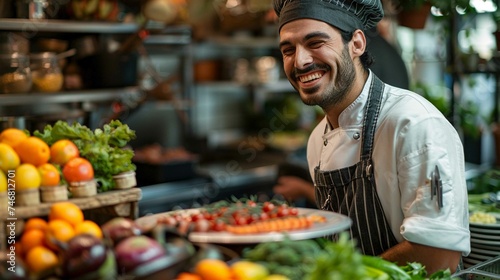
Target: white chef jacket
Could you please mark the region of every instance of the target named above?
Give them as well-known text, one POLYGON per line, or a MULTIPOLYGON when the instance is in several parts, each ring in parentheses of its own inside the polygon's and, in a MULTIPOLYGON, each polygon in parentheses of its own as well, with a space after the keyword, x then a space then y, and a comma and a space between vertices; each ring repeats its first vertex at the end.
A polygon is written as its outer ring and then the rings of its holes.
MULTIPOLYGON (((378 196, 395 237, 400 242, 404 240, 420 244, 462 252, 463 257, 470 253, 470 240, 468 208, 468 196, 466 184, 463 149, 461 140, 456 130, 444 116, 426 99, 415 93, 385 84, 384 93, 377 123, 372 157, 378 196), (438 209, 436 196, 431 200, 430 174, 434 169, 437 162, 443 186, 443 209, 438 209)), ((307 149, 307 158, 311 175, 314 179, 314 168, 321 162, 321 171, 335 170, 353 165, 360 161, 362 137, 354 137, 355 134, 361 134, 366 103, 373 74, 371 70, 368 79, 359 97, 339 115, 339 127, 325 132, 327 122, 326 117, 316 126, 309 138, 307 149)))

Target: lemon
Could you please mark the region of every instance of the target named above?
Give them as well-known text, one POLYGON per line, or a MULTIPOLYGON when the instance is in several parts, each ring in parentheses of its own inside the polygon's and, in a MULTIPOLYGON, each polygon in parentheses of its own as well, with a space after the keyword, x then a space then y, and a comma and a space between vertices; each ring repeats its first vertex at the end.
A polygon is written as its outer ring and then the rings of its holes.
POLYGON ((0 143, 0 170, 5 171, 3 172, 8 172, 8 170, 13 170, 18 167, 20 163, 20 159, 19 157, 12 147, 4 143, 0 143))
POLYGON ((6 192, 7 190, 7 178, 5 174, 1 169, 0 172, 0 192, 6 192))
POLYGON ((15 171, 15 186, 17 190, 25 190, 32 189, 40 187, 41 183, 41 176, 38 170, 34 165, 27 163, 22 163, 15 171))
POLYGON ((260 264, 254 262, 246 261, 237 261, 231 265, 231 269, 236 278, 242 280, 260 280, 268 276, 269 272, 267 268, 260 264))

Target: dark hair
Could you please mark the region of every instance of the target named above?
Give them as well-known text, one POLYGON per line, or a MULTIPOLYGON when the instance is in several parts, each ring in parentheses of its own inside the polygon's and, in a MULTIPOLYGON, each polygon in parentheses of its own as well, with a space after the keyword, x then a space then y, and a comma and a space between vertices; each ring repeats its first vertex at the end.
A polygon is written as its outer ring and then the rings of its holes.
MULTIPOLYGON (((366 50, 365 51, 361 56, 360 59, 362 66, 366 69, 364 70, 368 70, 371 65, 373 64, 374 60, 373 56, 366 50)), ((339 30, 341 34, 342 39, 344 43, 345 44, 346 44, 351 41, 351 40, 353 36, 353 32, 348 32, 340 30, 339 30)))

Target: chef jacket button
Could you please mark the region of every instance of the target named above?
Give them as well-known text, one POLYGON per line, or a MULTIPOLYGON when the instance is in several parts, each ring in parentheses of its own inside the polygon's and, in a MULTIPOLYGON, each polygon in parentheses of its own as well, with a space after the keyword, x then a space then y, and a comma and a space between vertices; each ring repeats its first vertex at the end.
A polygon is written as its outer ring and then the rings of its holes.
POLYGON ((353 134, 353 138, 356 140, 358 140, 360 138, 360 134, 361 133, 357 132, 353 134))
POLYGON ((325 147, 328 143, 328 140, 326 138, 324 141, 324 145, 325 147))

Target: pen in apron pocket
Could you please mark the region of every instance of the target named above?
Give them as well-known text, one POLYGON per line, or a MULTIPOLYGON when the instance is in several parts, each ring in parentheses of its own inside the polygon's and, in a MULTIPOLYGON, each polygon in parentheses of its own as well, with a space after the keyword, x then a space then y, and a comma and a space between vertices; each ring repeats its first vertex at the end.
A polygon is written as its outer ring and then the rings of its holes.
POLYGON ((431 201, 436 195, 437 199, 437 205, 440 210, 443 206, 443 197, 442 182, 440 177, 440 173, 437 165, 436 165, 434 170, 431 174, 431 201))

